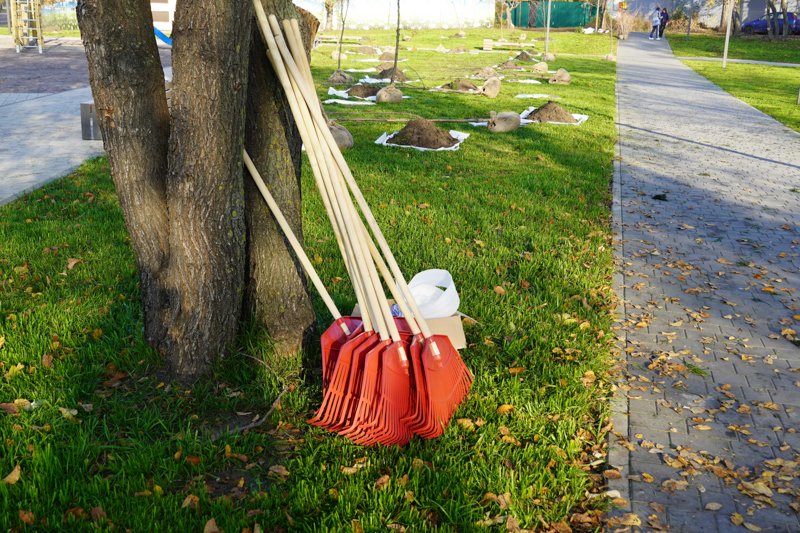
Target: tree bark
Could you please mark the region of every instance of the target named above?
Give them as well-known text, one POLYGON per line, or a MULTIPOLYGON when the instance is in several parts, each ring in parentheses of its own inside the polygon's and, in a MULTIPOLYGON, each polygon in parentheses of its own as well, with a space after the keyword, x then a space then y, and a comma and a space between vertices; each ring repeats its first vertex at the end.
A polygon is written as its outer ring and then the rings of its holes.
POLYGON ((166 336, 166 327, 159 310, 164 294, 160 279, 169 259, 169 230, 166 198, 167 154, 170 126, 163 72, 153 31, 152 18, 147 2, 106 2, 99 0, 84 0, 78 4, 77 15, 88 60, 89 75, 99 122, 115 185, 138 266, 144 321, 145 338, 151 345, 158 345, 166 336), (114 21, 114 32, 108 32, 107 21, 114 21))
POLYGON ((783 19, 782 38, 788 38, 789 34, 790 34, 789 30, 790 28, 788 16, 788 0, 781 0, 781 10, 783 15, 783 19))
POLYGON ((336 0, 325 0, 324 4, 325 10, 325 30, 329 31, 333 29, 333 19, 334 9, 336 4, 336 0))
MULTIPOLYGON (((247 252, 248 280, 245 301, 245 310, 247 317, 265 326, 272 340, 277 356, 289 356, 295 354, 309 338, 315 323, 315 314, 309 298, 305 276, 250 176, 245 176, 245 189, 248 245, 247 252)), ((266 50, 254 23, 252 33, 253 44, 251 48, 245 141, 246 148, 297 237, 302 243, 302 219, 300 186, 301 142, 282 89, 267 59, 266 50)), ((266 13, 275 13, 279 20, 297 17, 290 3, 262 0, 266 13)), ((307 24, 303 24, 306 43, 314 41, 307 24)))
POLYGON ((723 0, 723 6, 722 10, 720 23, 719 27, 719 31, 725 32, 729 23, 731 19, 731 11, 733 8, 734 0, 723 0))

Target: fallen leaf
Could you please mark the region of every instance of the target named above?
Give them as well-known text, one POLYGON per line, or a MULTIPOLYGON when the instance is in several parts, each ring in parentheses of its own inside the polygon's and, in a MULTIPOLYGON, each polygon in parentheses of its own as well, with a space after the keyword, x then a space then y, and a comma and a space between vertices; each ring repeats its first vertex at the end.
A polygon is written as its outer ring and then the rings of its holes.
POLYGON ((730 518, 730 521, 735 525, 741 525, 744 523, 744 519, 742 515, 741 514, 737 512, 738 513, 733 513, 730 518))
POLYGON ((406 531, 406 527, 400 524, 396 524, 395 523, 391 524, 387 524, 387 528, 391 529, 392 530, 397 531, 401 533, 405 533, 406 531))
POLYGON ((711 511, 717 511, 722 508, 722 504, 715 502, 710 502, 704 506, 705 509, 711 511))
POLYGON ((145 489, 145 490, 133 493, 135 497, 150 497, 153 493, 149 490, 145 489))
POLYGON ((43 354, 41 362, 42 362, 42 366, 46 368, 52 368, 53 356, 49 354, 43 354))
POLYGON ((4 412, 8 415, 17 416, 19 415, 19 410, 18 406, 14 403, 0 403, 0 412, 4 412))
POLYGON ((76 520, 80 520, 87 519, 88 515, 85 510, 81 507, 73 507, 75 508, 70 508, 65 511, 64 516, 65 519, 72 517, 76 520))
POLYGON ((104 331, 100 328, 96 328, 92 331, 91 335, 94 340, 97 340, 102 337, 104 331))
POLYGON ((510 404, 504 404, 500 406, 499 406, 496 411, 498 414, 503 415, 507 414, 513 411, 514 410, 514 406, 510 404))
POLYGON ((374 485, 377 490, 382 490, 388 487, 390 480, 390 476, 388 475, 383 475, 377 479, 374 485))
POLYGON ((521 442, 517 439, 514 437, 510 435, 506 435, 501 438, 502 442, 516 446, 521 446, 521 442))
POLYGON ((465 418, 460 418, 456 420, 456 421, 458 425, 467 430, 473 431, 475 427, 473 422, 471 419, 465 418))
POLYGON ((4 377, 6 380, 10 380, 16 376, 22 373, 25 365, 19 362, 18 364, 10 366, 8 371, 4 373, 4 377))
POLYGON ((62 407, 57 408, 64 418, 70 421, 74 421, 75 417, 78 413, 79 412, 75 409, 70 409, 62 407))
POLYGON ((92 521, 96 522, 107 517, 106 513, 101 506, 97 506, 90 510, 90 514, 92 521))
POLYGON ((694 428, 695 429, 699 431, 707 431, 712 430, 712 427, 707 425, 701 424, 697 424, 699 425, 695 425, 694 428))
POLYGON ((199 503, 199 497, 193 494, 188 494, 185 498, 182 503, 181 508, 185 508, 187 507, 191 509, 196 509, 199 503))
POLYGON ((73 258, 68 258, 67 263, 67 268, 68 270, 72 270, 78 263, 83 262, 79 259, 73 258))
POLYGON ((501 286, 495 286, 493 290, 494 290, 495 293, 501 296, 505 295, 506 294, 506 290, 501 286))
POLYGON ((743 526, 750 531, 758 532, 762 531, 762 528, 754 524, 747 522, 743 522, 743 526))
POLYGON ((513 375, 517 375, 522 373, 525 371, 525 367, 512 367, 508 369, 510 374, 513 375))
POLYGON ((591 370, 586 371, 581 379, 582 384, 587 388, 594 383, 597 379, 595 373, 591 370))
POLYGON ((638 515, 633 513, 629 513, 621 516, 610 517, 607 521, 608 526, 614 528, 622 526, 636 527, 641 526, 641 520, 638 515))
POLYGON ((611 480, 621 479, 622 476, 620 471, 616 469, 609 469, 604 471, 603 470, 603 475, 606 479, 611 480))
POLYGON ((4 336, 0 336, 0 349, 2 349, 4 347, 5 343, 5 338, 4 336))
POLYGON ((2 484, 12 485, 18 482, 20 478, 21 472, 21 468, 18 463, 13 470, 2 480, 2 484))
POLYGON ((273 465, 269 468, 268 473, 276 475, 283 478, 287 477, 291 474, 286 467, 282 465, 273 465))
POLYGON ((663 491, 667 492, 672 493, 676 491, 683 491, 687 490, 688 486, 688 481, 682 480, 675 480, 669 479, 662 482, 661 487, 663 491))
POLYGON ((35 516, 33 512, 26 510, 19 510, 18 515, 20 520, 27 525, 34 525, 35 521, 35 516))
POLYGON ((210 518, 206 523, 204 527, 203 533, 221 533, 221 531, 218 527, 214 518, 210 518))

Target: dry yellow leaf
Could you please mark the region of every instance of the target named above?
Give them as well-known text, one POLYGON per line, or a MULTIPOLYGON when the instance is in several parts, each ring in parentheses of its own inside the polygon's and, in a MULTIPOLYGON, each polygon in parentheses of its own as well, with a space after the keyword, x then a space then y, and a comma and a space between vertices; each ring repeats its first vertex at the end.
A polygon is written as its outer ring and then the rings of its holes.
POLYGON ((474 430, 474 424, 472 420, 467 418, 460 418, 456 420, 457 424, 467 430, 474 430))
POLYGON ((377 479, 374 485, 377 490, 382 490, 388 487, 390 480, 390 476, 388 475, 383 475, 377 479))
POLYGON ((193 494, 188 494, 184 500, 180 508, 184 508, 188 507, 192 509, 196 509, 199 503, 199 497, 193 494))
POLYGON ((741 525, 744 523, 744 519, 742 515, 739 513, 733 513, 730 518, 730 521, 735 525, 741 525))
POLYGON ((503 404, 497 408, 497 413, 501 415, 504 415, 509 413, 513 411, 514 410, 514 406, 510 404, 503 404))
POLYGON ((699 431, 707 431, 712 430, 712 427, 702 424, 697 424, 699 425, 695 425, 694 428, 695 429, 699 431))
POLYGON ((648 473, 642 473, 642 480, 647 483, 651 483, 654 481, 654 477, 650 474, 648 473))
POLYGON ((501 296, 505 295, 506 293, 505 289, 501 286, 495 286, 493 290, 494 290, 495 293, 501 296))
POLYGON ((67 263, 67 268, 68 270, 72 270, 77 264, 81 262, 81 260, 79 259, 72 258, 68 258, 67 263))
POLYGON ((2 480, 2 484, 12 485, 18 482, 20 478, 21 474, 21 468, 18 463, 13 470, 2 480))
POLYGON ((5 338, 4 336, 0 336, 0 349, 2 349, 5 344, 5 338))
POLYGON ((595 373, 591 370, 586 371, 581 379, 582 384, 586 387, 588 387, 594 383, 597 379, 595 373))
POLYGON ((525 367, 512 367, 508 369, 510 374, 512 375, 516 375, 520 374, 525 371, 525 367))
POLYGON ((521 446, 521 442, 517 439, 514 437, 510 435, 506 435, 501 438, 502 442, 516 446, 521 446))
POLYGON ((221 533, 221 531, 217 525, 217 524, 214 518, 210 518, 206 523, 204 527, 203 533, 221 533))
POLYGON ((276 475, 281 477, 285 477, 289 476, 289 472, 284 465, 273 465, 269 468, 268 472, 276 475))
POLYGON ((762 531, 762 528, 754 524, 747 522, 743 522, 743 526, 750 531, 758 532, 762 531))
POLYGON ((722 508, 722 504, 715 502, 709 502, 709 503, 705 505, 705 509, 711 511, 716 511, 722 508))

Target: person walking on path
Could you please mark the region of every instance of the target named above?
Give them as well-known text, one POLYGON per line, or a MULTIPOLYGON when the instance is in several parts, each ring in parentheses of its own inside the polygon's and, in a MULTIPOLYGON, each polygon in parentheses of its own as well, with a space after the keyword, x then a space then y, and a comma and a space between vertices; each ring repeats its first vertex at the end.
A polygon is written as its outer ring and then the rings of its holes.
POLYGON ((659 32, 661 21, 661 9, 657 6, 651 17, 653 26, 649 35, 649 39, 652 40, 654 39, 654 34, 657 39, 660 39, 659 32))
POLYGON ((667 7, 663 7, 660 14, 659 39, 664 36, 663 35, 667 24, 670 18, 666 8, 667 7))

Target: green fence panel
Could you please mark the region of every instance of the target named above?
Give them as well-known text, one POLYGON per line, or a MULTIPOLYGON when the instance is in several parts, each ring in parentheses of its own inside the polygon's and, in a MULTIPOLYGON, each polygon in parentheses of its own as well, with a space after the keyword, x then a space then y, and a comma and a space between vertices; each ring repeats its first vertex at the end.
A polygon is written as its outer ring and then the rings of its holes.
MULTIPOLYGON (((551 21, 551 28, 561 28, 585 26, 595 18, 596 6, 585 2, 552 2, 551 21)), ((541 28, 545 27, 547 12, 547 4, 546 0, 540 0, 536 5, 535 18, 531 18, 530 2, 523 2, 511 11, 512 23, 517 27, 530 27, 541 28)))

